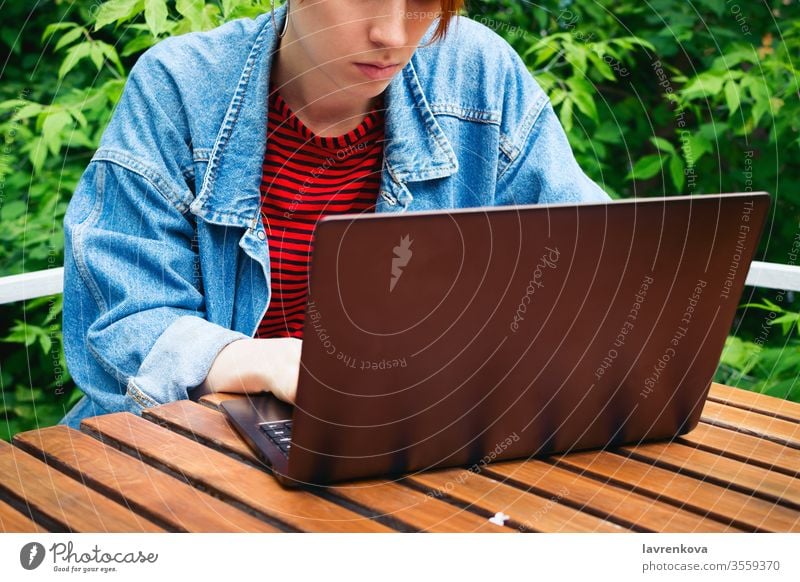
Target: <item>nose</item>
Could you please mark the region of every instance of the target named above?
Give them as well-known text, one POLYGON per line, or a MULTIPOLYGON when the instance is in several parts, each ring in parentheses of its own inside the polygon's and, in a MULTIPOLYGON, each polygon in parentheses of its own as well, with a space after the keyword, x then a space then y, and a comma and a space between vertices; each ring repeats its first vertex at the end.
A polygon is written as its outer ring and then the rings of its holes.
POLYGON ((407 21, 406 14, 406 4, 405 0, 392 0, 384 3, 379 12, 371 21, 369 36, 370 41, 381 48, 398 48, 405 47, 408 43, 408 36, 406 30, 407 21))

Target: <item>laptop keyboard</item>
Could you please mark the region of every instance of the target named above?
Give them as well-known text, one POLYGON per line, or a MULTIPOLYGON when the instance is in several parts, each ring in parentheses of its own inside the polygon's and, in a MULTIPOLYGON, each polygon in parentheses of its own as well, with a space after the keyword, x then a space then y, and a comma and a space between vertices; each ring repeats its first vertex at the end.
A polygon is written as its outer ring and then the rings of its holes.
POLYGON ((287 458, 291 445, 291 434, 292 420, 284 421, 266 422, 259 425, 260 428, 271 441, 278 446, 287 458))

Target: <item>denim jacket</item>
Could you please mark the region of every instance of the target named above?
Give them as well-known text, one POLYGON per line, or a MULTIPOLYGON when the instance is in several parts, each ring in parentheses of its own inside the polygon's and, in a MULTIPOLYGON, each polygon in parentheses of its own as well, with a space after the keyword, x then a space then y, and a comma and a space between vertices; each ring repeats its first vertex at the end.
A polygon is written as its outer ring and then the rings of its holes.
MULTIPOLYGON (((217 354, 231 341, 253 337, 270 300, 270 268, 267 239, 260 215, 260 184, 266 141, 269 74, 277 38, 269 12, 254 19, 239 19, 209 31, 168 38, 145 52, 135 64, 107 129, 70 202, 65 217, 64 346, 69 372, 85 395, 60 422, 76 428, 84 417, 119 411, 141 414, 142 409, 188 397, 192 389, 203 382, 217 354)), ((578 166, 550 102, 512 47, 489 28, 463 17, 455 17, 446 38, 428 47, 421 46, 385 89, 385 155, 375 212, 396 212, 514 204, 604 202, 610 199, 578 166)), ((276 10, 275 22, 283 22, 285 5, 276 10)), ((422 39, 423 46, 435 31, 435 21, 422 39)))

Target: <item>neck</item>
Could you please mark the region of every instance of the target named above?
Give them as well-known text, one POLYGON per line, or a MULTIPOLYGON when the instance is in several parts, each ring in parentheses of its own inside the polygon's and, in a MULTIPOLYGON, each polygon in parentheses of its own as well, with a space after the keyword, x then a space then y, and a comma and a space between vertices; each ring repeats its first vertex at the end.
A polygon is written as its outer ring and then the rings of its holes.
POLYGON ((375 108, 379 99, 357 96, 346 87, 339 85, 323 71, 314 67, 298 42, 293 38, 291 24, 285 37, 279 39, 279 46, 272 65, 271 78, 286 103, 295 114, 312 132, 321 137, 336 136, 344 134, 358 126, 366 114, 375 108))

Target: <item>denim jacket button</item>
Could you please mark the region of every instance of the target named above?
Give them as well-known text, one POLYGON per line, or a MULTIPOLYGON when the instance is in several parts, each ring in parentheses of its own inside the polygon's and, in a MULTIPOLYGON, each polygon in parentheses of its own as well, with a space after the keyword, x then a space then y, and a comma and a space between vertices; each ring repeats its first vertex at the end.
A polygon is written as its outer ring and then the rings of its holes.
POLYGON ((266 239, 266 235, 264 231, 260 230, 257 232, 257 236, 260 240, 264 241, 266 239))

